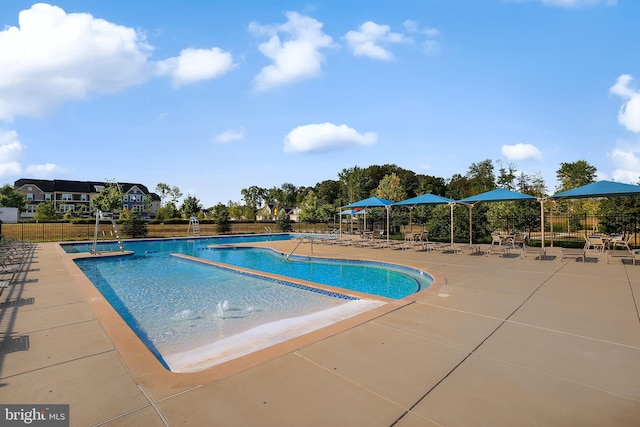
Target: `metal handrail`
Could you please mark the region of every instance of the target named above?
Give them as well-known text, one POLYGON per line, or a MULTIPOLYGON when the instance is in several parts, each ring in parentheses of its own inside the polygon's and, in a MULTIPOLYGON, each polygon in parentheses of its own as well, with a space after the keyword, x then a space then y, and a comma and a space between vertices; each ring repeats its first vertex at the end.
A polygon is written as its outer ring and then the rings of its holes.
POLYGON ((314 240, 312 236, 307 235, 302 237, 290 253, 286 256, 285 260, 288 261, 290 257, 295 251, 298 247, 304 240, 308 238, 311 243, 311 253, 313 256, 313 240, 314 240))

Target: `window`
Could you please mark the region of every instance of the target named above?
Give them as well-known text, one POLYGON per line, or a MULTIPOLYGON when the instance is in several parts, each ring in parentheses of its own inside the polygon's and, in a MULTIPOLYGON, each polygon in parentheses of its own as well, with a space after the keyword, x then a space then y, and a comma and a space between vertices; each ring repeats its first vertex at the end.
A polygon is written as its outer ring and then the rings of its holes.
POLYGON ((86 201, 88 200, 88 196, 86 194, 82 194, 80 197, 81 202, 82 201, 86 201))
POLYGON ((44 196, 44 200, 47 201, 51 201, 52 199, 52 195, 50 194, 45 194, 44 196))
POLYGON ((75 205, 71 204, 61 204, 60 206, 60 210, 63 212, 75 212, 75 205))
POLYGON ((132 212, 142 213, 143 211, 143 205, 133 205, 132 210, 132 212))
POLYGON ((35 214, 36 208, 37 210, 37 205, 35 204, 29 204, 27 205, 26 206, 25 213, 30 214, 35 214))
POLYGON ((62 194, 62 200, 65 201, 72 201, 73 199, 72 194, 62 194))
POLYGON ((122 196, 123 203, 124 202, 128 202, 129 200, 129 196, 126 195, 122 196))
POLYGON ((32 201, 34 200, 34 196, 33 193, 26 193, 26 197, 27 201, 32 201))

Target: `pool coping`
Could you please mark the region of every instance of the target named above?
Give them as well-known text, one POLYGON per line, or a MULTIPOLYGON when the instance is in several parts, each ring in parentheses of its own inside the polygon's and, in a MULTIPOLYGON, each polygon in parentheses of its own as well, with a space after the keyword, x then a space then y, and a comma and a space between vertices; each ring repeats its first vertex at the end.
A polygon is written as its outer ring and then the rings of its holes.
MULTIPOLYGON (((443 275, 427 272, 433 279, 432 285, 425 289, 398 300, 387 299, 385 304, 322 328, 300 336, 194 373, 177 373, 169 371, 148 348, 73 261, 78 258, 113 256, 128 256, 130 253, 107 253, 95 255, 79 253, 67 253, 59 243, 56 248, 63 256, 63 261, 103 329, 114 345, 136 382, 149 386, 174 387, 192 387, 230 376, 267 361, 299 349, 414 303, 424 294, 437 292, 447 284, 443 275)), ((307 286, 312 283, 301 280, 262 272, 256 272, 260 275, 290 282, 298 281, 307 286)), ((384 301, 383 297, 373 297, 368 294, 362 294, 364 299, 378 299, 384 301)), ((313 287, 326 287, 313 282, 313 287)), ((347 293, 339 287, 339 293, 347 293)), ((198 258, 195 259, 199 261, 209 261, 198 258)), ((347 290, 354 295, 359 293, 347 290)), ((230 265, 222 264, 226 269, 230 265)))

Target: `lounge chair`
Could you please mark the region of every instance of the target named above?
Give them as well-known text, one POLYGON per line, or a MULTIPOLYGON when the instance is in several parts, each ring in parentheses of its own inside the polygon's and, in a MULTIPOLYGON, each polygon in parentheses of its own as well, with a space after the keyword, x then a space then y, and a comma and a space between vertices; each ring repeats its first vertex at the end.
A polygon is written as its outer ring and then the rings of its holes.
MULTIPOLYGON (((560 250, 561 254, 561 261, 564 261, 569 258, 574 258, 577 260, 581 260, 583 263, 586 262, 586 252, 585 248, 564 248, 554 248, 560 250)), ((552 248, 548 248, 546 251, 547 255, 551 253, 552 248)))
POLYGON ((625 249, 621 250, 606 250, 607 260, 608 265, 612 259, 616 258, 620 258, 624 263, 624 259, 630 259, 635 266, 638 260, 637 258, 640 257, 640 251, 633 249, 625 249))
POLYGON ((632 237, 630 233, 626 240, 624 239, 622 235, 611 236, 611 238, 608 243, 608 248, 606 251, 607 259, 607 263, 610 263, 612 259, 616 258, 620 258, 623 260, 627 258, 631 260, 634 266, 635 264, 636 266, 637 258, 640 255, 636 249, 632 249, 629 245, 629 243, 632 237))
POLYGON ((497 245, 493 240, 492 243, 487 245, 480 245, 479 250, 481 252, 486 256, 498 254, 502 257, 504 257, 510 253, 511 246, 505 245, 501 245, 501 241, 497 245))

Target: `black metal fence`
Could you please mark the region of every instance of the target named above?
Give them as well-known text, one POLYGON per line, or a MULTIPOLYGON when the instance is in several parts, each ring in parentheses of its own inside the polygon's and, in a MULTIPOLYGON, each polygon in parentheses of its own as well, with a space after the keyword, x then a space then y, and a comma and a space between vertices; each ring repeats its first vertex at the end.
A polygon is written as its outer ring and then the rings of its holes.
MULTIPOLYGON (((36 242, 81 241, 93 240, 96 232, 95 223, 77 224, 65 222, 57 223, 32 223, 0 224, 0 234, 5 238, 36 242)), ((148 224, 148 231, 147 238, 185 237, 189 235, 189 224, 148 224)), ((255 234, 281 231, 274 222, 239 222, 231 224, 230 234, 255 234)), ((292 223, 293 232, 312 232, 319 233, 333 230, 333 224, 314 224, 292 223)), ((113 227, 110 222, 99 223, 98 234, 98 240, 111 240, 115 239, 113 227)), ((200 236, 218 235, 216 224, 200 223, 200 236)))
MULTIPOLYGON (((562 214, 546 214, 545 219, 545 244, 549 246, 552 240, 554 246, 572 247, 585 245, 585 235, 598 234, 602 235, 617 234, 623 235, 625 240, 630 238, 629 245, 635 247, 640 246, 640 215, 636 214, 614 215, 562 214)), ((541 236, 540 217, 531 225, 523 227, 521 218, 505 216, 499 217, 487 218, 488 222, 493 224, 493 228, 509 231, 520 231, 529 233, 531 240, 536 244, 540 244, 541 236)))
MULTIPOLYGON (((629 244, 635 247, 640 247, 640 214, 624 215, 550 215, 545 216, 545 245, 561 246, 568 247, 584 245, 584 236, 588 234, 623 234, 625 239, 630 238, 629 244)), ((69 241, 85 241, 94 239, 95 231, 95 223, 79 224, 61 223, 32 223, 0 224, 0 233, 3 237, 36 242, 69 241)), ((472 240, 476 243, 491 242, 490 233, 497 230, 527 232, 532 245, 540 245, 541 239, 540 216, 528 218, 513 216, 496 216, 492 217, 479 215, 472 218, 472 240)), ((441 214, 442 218, 435 218, 424 223, 402 224, 392 224, 391 234, 400 234, 404 232, 428 231, 431 239, 446 241, 450 240, 450 219, 448 214, 441 214)), ((148 224, 148 238, 184 237, 189 236, 189 224, 148 224)), ((230 234, 255 234, 281 231, 274 222, 232 222, 230 234)), ((340 227, 338 223, 303 223, 295 222, 291 224, 293 232, 323 233, 330 232, 340 227)), ((469 242, 469 219, 463 215, 456 215, 454 225, 454 237, 457 242, 469 242)), ((100 223, 98 231, 98 240, 111 240, 115 238, 112 223, 100 223)), ((200 236, 218 235, 216 224, 200 223, 200 236)), ((377 217, 366 224, 368 228, 385 229, 385 221, 377 217)), ((347 232, 351 225, 343 222, 343 232, 347 232)), ((359 230, 357 221, 353 229, 359 230)))

